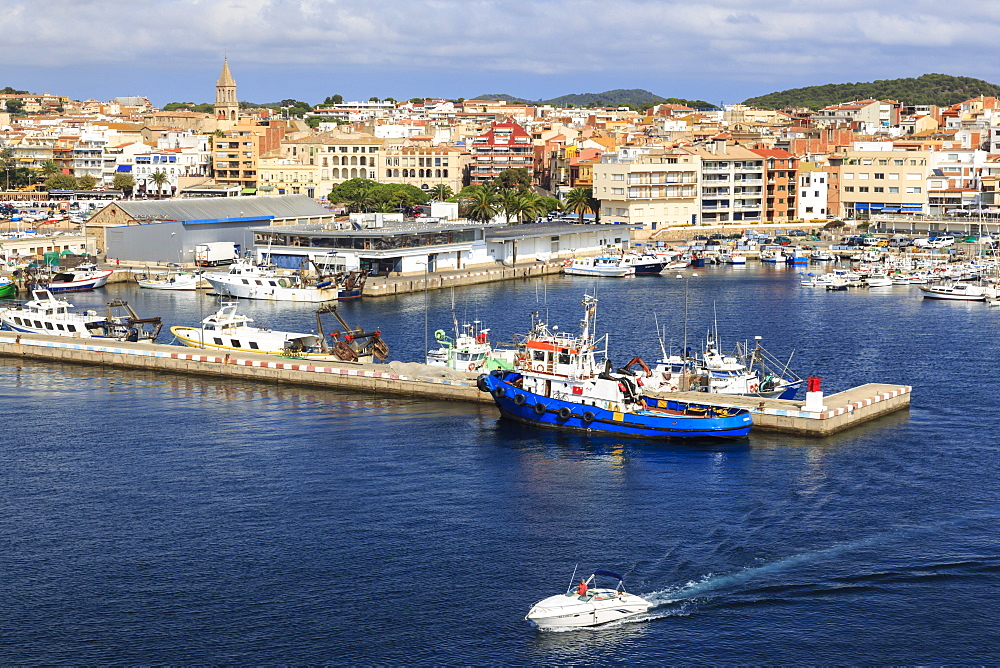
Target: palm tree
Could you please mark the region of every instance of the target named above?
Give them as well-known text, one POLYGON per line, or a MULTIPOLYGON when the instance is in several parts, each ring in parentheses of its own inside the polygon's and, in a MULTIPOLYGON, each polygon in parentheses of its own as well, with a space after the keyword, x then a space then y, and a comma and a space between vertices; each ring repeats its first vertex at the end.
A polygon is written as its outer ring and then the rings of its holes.
POLYGON ((471 220, 484 223, 490 221, 496 216, 498 209, 496 196, 492 193, 484 189, 479 189, 469 193, 468 204, 466 208, 466 217, 471 220))
POLYGON ((161 170, 158 170, 149 176, 149 180, 156 186, 158 195, 162 196, 163 186, 169 182, 169 178, 166 173, 161 170))
POLYGON ((41 165, 39 169, 39 176, 38 181, 42 182, 54 176, 63 173, 58 164, 51 160, 46 160, 41 165))
POLYGON ((565 210, 579 214, 579 223, 582 224, 584 215, 588 210, 597 211, 599 207, 595 208, 594 202, 598 201, 593 198, 592 188, 574 188, 567 193, 564 202, 565 210))
POLYGON ((432 198, 438 201, 442 201, 446 200, 454 195, 452 188, 446 184, 440 183, 431 188, 428 193, 432 198))
POLYGON ((527 218, 534 218, 544 211, 545 207, 541 197, 533 193, 528 192, 517 194, 510 204, 511 207, 510 212, 515 216, 518 223, 522 223, 527 218))

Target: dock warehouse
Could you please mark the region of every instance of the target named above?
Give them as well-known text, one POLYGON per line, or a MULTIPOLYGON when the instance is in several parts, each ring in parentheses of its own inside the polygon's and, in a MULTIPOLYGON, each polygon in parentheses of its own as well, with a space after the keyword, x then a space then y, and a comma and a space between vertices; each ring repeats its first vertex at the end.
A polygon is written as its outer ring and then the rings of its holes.
POLYGON ((167 200, 115 201, 87 221, 85 228, 88 235, 96 238, 97 247, 104 249, 107 257, 133 262, 164 262, 189 263, 194 262, 194 245, 215 242, 232 242, 244 250, 252 249, 254 238, 253 229, 271 225, 308 224, 318 225, 331 222, 334 214, 305 195, 227 198, 191 198, 167 200))
POLYGON ((279 267, 298 268, 305 259, 351 271, 361 269, 383 274, 462 269, 472 266, 512 264, 516 261, 548 260, 554 257, 596 252, 610 246, 621 247, 629 241, 630 225, 584 225, 556 222, 533 223, 517 225, 482 225, 465 221, 439 222, 432 219, 400 220, 390 215, 370 214, 352 217, 355 221, 312 225, 296 225, 255 229, 254 243, 258 253, 267 254, 269 260, 279 267))

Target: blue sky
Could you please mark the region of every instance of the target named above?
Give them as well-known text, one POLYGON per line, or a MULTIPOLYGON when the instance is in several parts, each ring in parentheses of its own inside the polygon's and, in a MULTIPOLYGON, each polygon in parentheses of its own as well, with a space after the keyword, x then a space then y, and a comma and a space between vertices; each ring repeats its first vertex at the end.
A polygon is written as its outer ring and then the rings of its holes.
POLYGON ((391 96, 401 99, 417 96, 468 97, 485 93, 507 93, 531 99, 620 88, 644 88, 660 95, 729 103, 776 90, 825 83, 888 79, 936 72, 1000 82, 995 35, 1000 34, 1000 3, 953 1, 768 0, 683 2, 674 0, 424 0, 74 0, 3 0, 2 86, 104 100, 121 95, 145 95, 158 105, 173 101, 211 102, 223 57, 228 55, 241 101, 268 102, 293 97, 314 104, 337 92, 349 100, 391 96))

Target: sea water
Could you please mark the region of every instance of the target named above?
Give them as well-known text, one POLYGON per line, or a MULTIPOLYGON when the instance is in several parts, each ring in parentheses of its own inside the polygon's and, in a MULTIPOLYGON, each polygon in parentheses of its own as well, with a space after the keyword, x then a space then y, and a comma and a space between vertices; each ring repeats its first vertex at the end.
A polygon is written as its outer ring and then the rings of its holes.
MULTIPOLYGON (((598 331, 609 332, 609 351, 615 362, 658 356, 657 325, 667 349, 698 345, 717 321, 724 348, 759 336, 799 374, 819 375, 828 393, 872 381, 913 385, 912 408, 824 439, 755 433, 744 443, 659 444, 544 432, 501 420, 492 406, 386 397, 161 373, 0 359, 4 444, 0 452, 0 658, 4 663, 459 664, 742 663, 995 663, 999 661, 1000 499, 998 494, 997 329, 1000 311, 975 303, 923 301, 914 286, 833 293, 799 286, 794 270, 750 265, 627 280, 555 277, 341 304, 349 324, 381 329, 395 359, 418 361, 435 330, 479 319, 497 341, 526 330, 533 310, 564 331, 577 331, 583 292, 598 293, 598 331), (522 618, 532 603, 567 587, 576 566, 622 571, 629 589, 655 603, 648 615, 601 628, 558 633, 534 631, 522 618)), ((194 324, 218 306, 211 296, 112 287, 67 298, 81 307, 98 308, 115 295, 170 324, 194 324)), ((276 329, 314 330, 312 306, 243 301, 241 311, 276 329)))

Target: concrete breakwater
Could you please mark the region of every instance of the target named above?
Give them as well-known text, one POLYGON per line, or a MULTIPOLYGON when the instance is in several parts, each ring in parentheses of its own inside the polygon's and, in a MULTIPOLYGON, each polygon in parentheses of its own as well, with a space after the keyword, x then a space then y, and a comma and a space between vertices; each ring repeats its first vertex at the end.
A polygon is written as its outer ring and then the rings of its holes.
MULTIPOLYGON (((186 374, 234 378, 253 381, 295 384, 374 394, 478 403, 492 403, 491 395, 478 391, 475 374, 415 363, 357 364, 342 362, 314 362, 249 353, 220 353, 168 345, 116 342, 0 332, 0 356, 94 365, 164 371, 186 374)), ((820 412, 806 412, 801 401, 672 392, 669 397, 705 404, 746 408, 752 411, 755 431, 785 433, 819 437, 829 435, 908 407, 910 402, 910 388, 905 386, 872 383, 824 397, 824 409, 820 412)))

